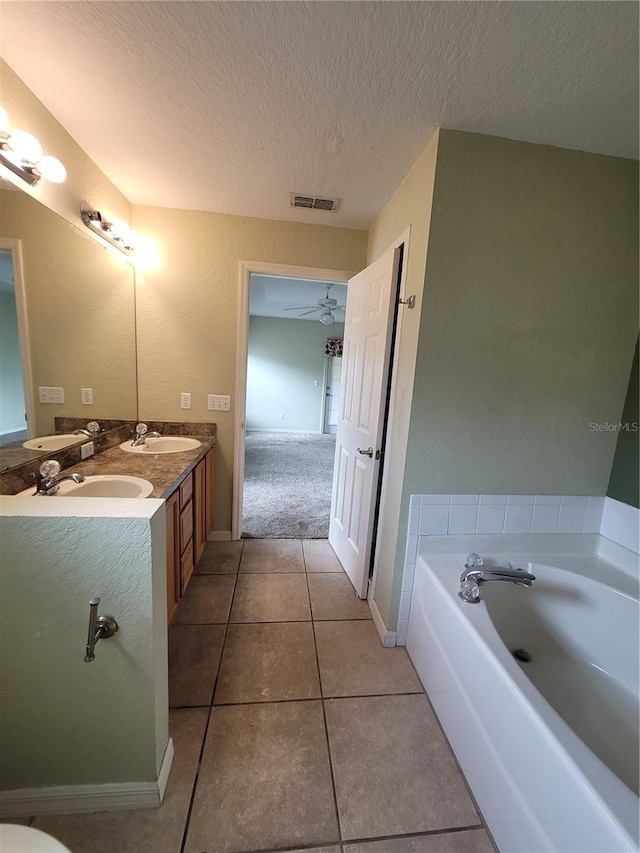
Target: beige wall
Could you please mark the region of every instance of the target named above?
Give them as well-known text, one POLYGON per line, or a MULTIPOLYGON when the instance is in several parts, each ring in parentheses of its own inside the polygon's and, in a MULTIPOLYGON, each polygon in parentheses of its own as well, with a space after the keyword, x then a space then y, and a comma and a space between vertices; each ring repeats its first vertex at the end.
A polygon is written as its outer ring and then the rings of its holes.
POLYGON ((79 213, 81 200, 115 219, 131 220, 131 206, 128 201, 105 176, 83 150, 4 61, 0 58, 0 90, 2 94, 2 106, 7 110, 11 128, 25 130, 35 135, 43 147, 44 153, 56 157, 62 161, 67 171, 67 180, 61 185, 42 180, 34 189, 5 169, 8 179, 26 193, 32 196, 76 225, 82 225, 79 213))
POLYGON ((140 419, 215 421, 219 427, 216 454, 216 489, 214 530, 231 530, 233 460, 235 419, 233 410, 236 378, 238 302, 241 261, 256 261, 357 271, 365 266, 367 233, 363 231, 210 213, 135 206, 134 227, 138 233, 155 241, 161 253, 157 270, 136 273, 139 411, 140 419), (207 394, 230 394, 233 409, 229 412, 207 412, 207 394), (192 410, 180 410, 180 392, 192 393, 192 410))
POLYGON ((376 577, 374 596, 376 604, 388 628, 394 630, 398 603, 393 596, 396 563, 395 556, 399 537, 404 548, 404 531, 407 525, 406 509, 402 504, 406 449, 409 427, 417 348, 423 299, 424 277, 438 145, 437 133, 432 139, 401 185, 372 225, 369 234, 368 263, 374 262, 410 225, 411 229, 406 267, 405 296, 415 295, 417 301, 414 310, 402 308, 400 335, 394 381, 389 442, 385 458, 385 512, 379 523, 376 577))

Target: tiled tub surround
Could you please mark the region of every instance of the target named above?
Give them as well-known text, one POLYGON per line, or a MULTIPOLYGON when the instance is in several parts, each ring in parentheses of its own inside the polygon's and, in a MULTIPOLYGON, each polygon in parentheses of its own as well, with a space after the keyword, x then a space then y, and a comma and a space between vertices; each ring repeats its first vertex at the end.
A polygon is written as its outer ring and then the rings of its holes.
POLYGON ((640 511, 610 498, 600 497, 532 495, 468 495, 424 494, 411 496, 402 588, 396 643, 404 646, 406 640, 414 575, 420 537, 438 535, 499 534, 598 534, 638 554, 639 549, 640 511))
MULTIPOLYGON (((81 460, 81 445, 90 440, 53 453, 40 453, 31 461, 0 474, 0 494, 13 495, 33 484, 33 477, 44 459, 55 459, 60 462, 63 472, 75 471, 83 476, 101 474, 123 474, 142 477, 151 481, 154 485, 153 497, 166 497, 192 468, 206 450, 215 443, 216 424, 206 423, 147 422, 150 431, 155 430, 164 435, 186 435, 196 437, 202 442, 202 446, 192 451, 141 457, 136 454, 126 454, 117 446, 132 437, 136 421, 129 421, 103 431, 94 440, 95 454, 86 461, 81 460)), ((63 433, 86 425, 86 419, 56 419, 56 428, 63 433)))
POLYGON ((637 738, 638 612, 638 555, 596 534, 558 535, 470 535, 419 536, 407 645, 408 650, 501 852, 532 850, 548 853, 617 853, 638 850, 638 813, 636 748, 628 742, 637 738), (488 584, 478 605, 463 603, 458 596, 459 578, 468 552, 480 552, 488 564, 511 564, 531 569, 537 578, 531 590, 500 583, 488 584), (522 646, 531 652, 531 663, 518 664, 510 652, 522 646))

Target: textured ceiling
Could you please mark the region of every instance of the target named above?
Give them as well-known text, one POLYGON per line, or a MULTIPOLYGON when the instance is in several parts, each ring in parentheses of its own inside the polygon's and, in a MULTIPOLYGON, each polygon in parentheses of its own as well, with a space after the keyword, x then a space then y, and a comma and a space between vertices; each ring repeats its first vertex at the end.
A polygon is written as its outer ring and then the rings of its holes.
POLYGON ((52 2, 4 0, 0 3, 0 48, 4 58, 131 202, 356 227, 369 226, 439 126, 628 157, 638 157, 638 3, 632 2, 375 2, 136 2, 52 2), (290 209, 289 192, 339 196, 343 203, 336 213, 290 209))

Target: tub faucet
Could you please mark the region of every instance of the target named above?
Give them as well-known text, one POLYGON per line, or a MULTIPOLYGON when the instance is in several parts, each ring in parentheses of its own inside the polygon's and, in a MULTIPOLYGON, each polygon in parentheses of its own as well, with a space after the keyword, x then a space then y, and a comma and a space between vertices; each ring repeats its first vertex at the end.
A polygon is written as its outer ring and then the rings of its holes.
POLYGON ((85 478, 77 473, 73 473, 60 476, 60 464, 54 460, 49 460, 42 463, 39 470, 39 473, 35 475, 36 490, 35 495, 42 496, 51 496, 56 494, 58 490, 58 485, 65 480, 71 480, 76 483, 83 483, 85 478))
POLYGON ((73 435, 80 435, 82 434, 90 438, 96 438, 100 431, 100 425, 95 421, 90 421, 85 428, 80 428, 73 431, 73 435))
POLYGON ((132 442, 132 446, 138 446, 144 444, 146 439, 152 437, 160 437, 160 433, 156 431, 149 432, 146 423, 137 423, 135 430, 135 437, 132 442))
POLYGON ((491 566, 485 566, 482 558, 476 553, 469 554, 465 563, 465 569, 460 577, 460 590, 459 594, 463 601, 470 603, 478 603, 480 599, 480 586, 489 581, 504 581, 524 586, 530 587, 536 579, 534 575, 522 569, 515 569, 511 567, 491 566))

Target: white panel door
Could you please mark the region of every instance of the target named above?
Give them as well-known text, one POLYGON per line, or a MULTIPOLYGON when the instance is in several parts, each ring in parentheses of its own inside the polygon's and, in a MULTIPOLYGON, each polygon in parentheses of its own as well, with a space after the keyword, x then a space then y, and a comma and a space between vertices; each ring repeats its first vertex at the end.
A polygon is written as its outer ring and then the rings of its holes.
POLYGON ((391 250, 348 282, 341 384, 342 393, 338 419, 330 523, 329 540, 360 598, 366 598, 367 590, 374 516, 387 385, 398 267, 399 249, 391 250))

